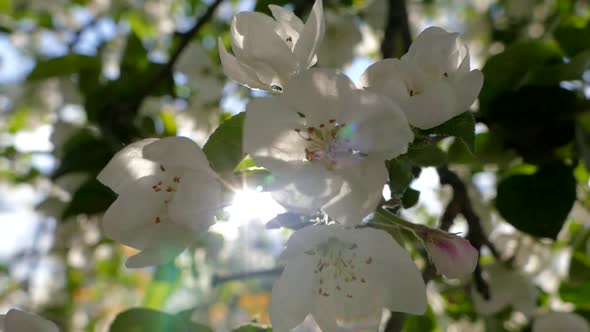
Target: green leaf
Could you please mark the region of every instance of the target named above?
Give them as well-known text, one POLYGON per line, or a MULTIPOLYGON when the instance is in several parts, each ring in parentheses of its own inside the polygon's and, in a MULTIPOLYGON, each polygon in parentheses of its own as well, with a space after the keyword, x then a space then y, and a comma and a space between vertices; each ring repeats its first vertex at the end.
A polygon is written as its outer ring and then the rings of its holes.
POLYGON ((574 139, 574 128, 577 99, 576 93, 555 85, 556 86, 525 86, 513 92, 508 92, 497 98, 486 115, 488 125, 493 133, 501 136, 506 148, 513 148, 529 162, 536 163, 543 163, 547 160, 555 159, 555 148, 568 144, 574 139))
POLYGON ((563 64, 563 54, 557 44, 545 41, 533 40, 514 44, 501 53, 493 56, 488 59, 483 69, 485 80, 479 97, 480 105, 480 112, 484 114, 488 113, 492 103, 497 97, 507 92, 516 90, 521 87, 528 74, 532 71, 542 68, 548 65, 563 64))
POLYGON ((101 67, 101 60, 97 57, 88 56, 71 53, 65 56, 43 60, 39 60, 33 70, 29 75, 27 79, 30 80, 36 80, 45 79, 53 77, 65 76, 85 71, 94 71, 101 67))
POLYGON ((81 185, 73 195, 71 200, 65 209, 62 215, 62 220, 66 220, 67 218, 81 214, 91 215, 104 212, 112 203, 116 197, 114 193, 108 188, 93 178, 81 185))
POLYGON ((578 151, 578 154, 584 162, 586 169, 590 169, 590 131, 580 124, 578 122, 575 127, 576 142, 576 146, 578 151))
POLYGON ((118 315, 110 326, 109 332, 197 332, 214 332, 211 328, 185 320, 180 317, 151 309, 141 308, 134 308, 123 312, 118 315))
POLYGON ((163 306, 168 298, 178 286, 181 274, 181 270, 175 264, 174 259, 165 264, 158 266, 155 271, 152 279, 145 292, 145 297, 143 302, 143 306, 154 309, 158 309, 163 306))
POLYGON ((464 141, 468 148, 473 151, 474 147, 475 131, 475 119, 472 112, 468 111, 459 115, 436 127, 426 130, 419 131, 420 134, 426 136, 431 135, 435 135, 441 138, 448 137, 456 137, 464 141))
POLYGON ((576 199, 576 182, 571 168, 560 163, 542 166, 533 174, 519 174, 513 175, 501 181, 497 187, 496 207, 505 220, 518 229, 536 237, 545 237, 555 239, 562 227, 576 199))
POLYGON ((401 201, 402 199, 402 204, 405 209, 410 208, 417 204, 419 200, 420 195, 420 191, 415 190, 411 188, 407 188, 407 189, 403 195, 401 201))
POLYGON ((448 158, 447 154, 435 145, 436 144, 422 143, 415 143, 410 145, 407 152, 404 156, 414 165, 424 167, 434 166, 435 167, 442 166, 448 162, 448 158))
POLYGON ((590 67, 590 50, 579 53, 566 63, 560 63, 558 64, 545 66, 532 71, 523 79, 523 85, 547 85, 558 84, 562 81, 577 80, 581 80, 585 71, 590 67))
POLYGON ((245 117, 245 112, 236 115, 222 123, 209 138, 203 148, 203 150, 207 157, 213 169, 219 173, 232 172, 239 163, 244 159, 245 155, 242 148, 242 140, 243 124, 245 117))
POLYGON ((570 16, 569 18, 562 20, 560 24, 553 33, 554 37, 566 54, 570 56, 574 56, 586 50, 590 50, 590 25, 587 19, 579 16, 570 16))
POLYGON ((59 166, 54 172, 52 177, 56 178, 67 173, 78 172, 98 173, 108 162, 111 158, 113 154, 108 144, 93 132, 87 129, 83 129, 68 139, 63 147, 63 157, 59 166))
POLYGON ((568 302, 575 304, 576 308, 581 309, 590 310, 590 280, 582 284, 574 284, 567 282, 565 282, 560 285, 559 294, 562 300, 568 302))
POLYGON ((386 162, 389 178, 389 186, 392 195, 400 195, 404 193, 409 186, 413 179, 412 168, 411 164, 404 158, 398 158, 386 162))
POLYGON ((256 325, 255 325, 249 324, 251 325, 245 325, 231 331, 234 332, 272 332, 272 328, 268 327, 263 327, 256 325))

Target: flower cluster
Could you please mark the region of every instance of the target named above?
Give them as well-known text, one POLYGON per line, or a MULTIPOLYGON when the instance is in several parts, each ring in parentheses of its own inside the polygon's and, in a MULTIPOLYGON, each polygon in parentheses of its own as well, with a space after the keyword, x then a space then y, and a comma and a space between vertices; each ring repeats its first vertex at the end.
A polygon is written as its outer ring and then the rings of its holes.
MULTIPOLYGON (((248 87, 272 92, 273 96, 254 99, 247 107, 243 131, 243 149, 257 165, 270 171, 277 183, 273 188, 273 198, 291 212, 310 215, 320 211, 329 217, 327 223, 307 226, 292 234, 280 259, 287 266, 271 292, 270 317, 275 331, 290 331, 311 314, 323 331, 335 331, 364 317, 375 317, 378 322, 383 308, 413 314, 423 314, 426 309, 426 290, 421 274, 408 253, 387 232, 362 224, 381 203, 388 176, 385 162, 406 153, 414 139, 414 128, 427 129, 439 125, 467 110, 478 96, 484 78, 479 70, 470 70, 468 49, 455 34, 436 28, 429 28, 419 35, 407 54, 400 59, 382 60, 369 67, 358 85, 337 70, 313 68, 325 31, 322 1, 317 0, 305 24, 288 9, 270 5, 273 17, 251 12, 238 13, 231 21, 231 56, 219 38, 219 52, 225 75, 248 87)), ((119 195, 103 217, 103 231, 114 240, 141 251, 126 261, 128 268, 160 264, 176 256, 212 225, 217 211, 223 204, 220 175, 215 174, 202 150, 188 138, 170 137, 162 139, 147 139, 127 146, 115 156, 97 178, 119 195)), ((449 278, 471 273, 477 262, 477 251, 463 238, 437 230, 421 228, 415 233, 421 237, 438 271, 449 278)))

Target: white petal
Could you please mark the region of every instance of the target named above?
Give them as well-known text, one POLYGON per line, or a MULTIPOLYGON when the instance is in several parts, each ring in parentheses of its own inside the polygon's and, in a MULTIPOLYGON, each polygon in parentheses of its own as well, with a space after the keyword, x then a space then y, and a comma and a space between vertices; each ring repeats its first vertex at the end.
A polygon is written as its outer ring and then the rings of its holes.
POLYGON ((131 144, 127 146, 114 155, 113 157, 97 177, 99 181, 113 190, 114 192, 119 193, 129 181, 137 180, 141 177, 155 173, 157 168, 157 164, 144 158, 142 151, 143 147, 158 140, 156 139, 145 139, 131 144))
POLYGON ((308 226, 298 230, 291 235, 287 241, 285 248, 279 259, 282 261, 288 260, 302 254, 308 249, 316 246, 327 239, 332 232, 335 232, 341 228, 340 224, 332 226, 308 226), (331 227, 328 229, 324 227, 331 227))
POLYGON ((385 161, 380 159, 368 159, 359 162, 357 166, 344 169, 338 173, 342 175, 345 182, 339 195, 333 198, 323 209, 328 215, 340 223, 347 225, 357 225, 369 214, 373 212, 381 200, 382 196, 383 188, 387 180, 387 171, 385 165, 385 161))
POLYGON ((533 321, 532 332, 553 332, 557 331, 578 332, 586 332, 590 331, 590 328, 587 321, 582 317, 574 313, 560 312, 553 312, 537 318, 533 321))
POLYGON ((290 261, 280 277, 273 286, 269 308, 269 314, 274 331, 280 332, 285 331, 289 331, 301 323, 310 312, 314 289, 316 282, 313 272, 314 268, 313 261, 302 255, 290 261))
POLYGON ((340 192, 342 187, 342 178, 326 170, 324 166, 318 164, 306 162, 287 162, 266 158, 253 158, 257 163, 269 169, 278 182, 287 183, 284 187, 279 190, 272 192, 273 199, 290 211, 305 214, 313 214, 340 192))
POLYGON ((200 170, 209 169, 209 163, 205 155, 199 146, 195 142, 188 138, 184 137, 167 137, 156 141, 143 147, 143 154, 145 158, 164 165, 169 165, 175 167, 181 167, 196 170, 200 170))
POLYGON ((305 153, 304 148, 305 140, 294 130, 302 127, 303 120, 296 112, 288 110, 281 102, 282 95, 275 98, 261 98, 253 100, 248 104, 244 128, 243 147, 245 152, 250 154, 256 160, 257 156, 266 157, 270 157, 287 161, 301 161, 305 159, 305 153))
POLYGON ((325 31, 322 0, 316 0, 309 17, 300 36, 294 48, 294 52, 301 66, 300 70, 304 70, 307 69, 315 64, 316 55, 320 47, 324 37, 325 31))
POLYGON ((346 138, 350 140, 352 146, 373 158, 380 158, 384 160, 394 158, 407 151, 408 144, 413 141, 414 135, 402 110, 390 100, 380 95, 374 94, 367 91, 358 90, 350 92, 349 104, 344 109, 342 119, 348 125, 341 133, 346 138))
POLYGON ((291 79, 284 88, 284 92, 280 97, 283 104, 289 107, 292 112, 298 112, 305 115, 308 126, 317 126, 321 123, 326 123, 331 119, 337 119, 343 108, 347 107, 350 96, 350 92, 354 90, 355 86, 347 76, 334 70, 326 69, 313 69, 304 72, 291 79))
POLYGON ((165 197, 160 193, 154 192, 151 187, 160 180, 155 176, 148 176, 140 179, 126 186, 119 196, 108 209, 102 219, 102 224, 105 234, 116 241, 138 249, 142 249, 146 247, 150 238, 152 233, 156 231, 159 225, 155 221, 158 216, 162 217, 165 197))
POLYGON ((410 79, 406 63, 402 63, 399 59, 384 59, 369 66, 362 75, 359 83, 360 87, 367 89, 386 96, 403 107, 406 104, 410 97, 408 88, 406 82, 410 79))
POLYGON ((60 332, 56 325, 52 322, 44 319, 36 315, 15 309, 10 309, 4 317, 4 321, 3 332, 23 332, 27 331, 34 332, 60 332))
POLYGON ((168 205, 168 212, 171 219, 175 223, 184 225, 194 230, 195 233, 204 232, 214 223, 214 216, 222 206, 221 185, 207 172, 185 172, 181 177, 178 189, 172 200, 168 205))
POLYGON ((365 253, 369 253, 374 260, 366 266, 371 268, 367 268, 367 278, 370 278, 374 284, 372 287, 380 290, 382 295, 383 305, 393 311, 410 313, 411 314, 422 315, 426 310, 427 306, 425 285, 420 272, 415 265, 408 252, 403 249, 388 233, 380 230, 365 228, 356 237, 360 248, 367 248, 365 253))
POLYGON ((189 230, 169 222, 171 220, 163 220, 159 227, 158 232, 154 232, 149 240, 149 245, 139 253, 127 259, 124 265, 129 268, 140 268, 150 266, 163 264, 171 260, 179 254, 193 241, 199 238, 189 230))
POLYGON ((266 83, 276 82, 282 86, 297 70, 297 65, 295 57, 288 45, 286 41, 282 40, 277 31, 279 28, 278 23, 271 18, 263 14, 254 12, 243 12, 236 15, 232 21, 231 26, 232 48, 236 57, 243 63, 247 64, 256 71, 260 80, 266 83), (268 68, 271 68, 273 72, 269 72, 268 68))
POLYGON ((437 126, 462 113, 466 110, 457 109, 456 98, 454 92, 449 84, 443 81, 438 81, 431 85, 421 94, 413 96, 408 103, 403 109, 410 124, 421 129, 428 129, 437 126))
POLYGON ((304 26, 303 22, 291 11, 284 8, 280 6, 274 5, 269 5, 269 9, 270 9, 273 16, 278 23, 279 27, 277 32, 285 41, 289 39, 292 40, 287 44, 291 43, 294 44, 299 40, 300 34, 303 30, 304 26))
POLYGON ((415 63, 426 72, 438 77, 442 77, 444 71, 449 69, 449 58, 455 53, 455 62, 453 70, 457 67, 456 58, 460 55, 456 52, 459 45, 458 40, 459 34, 455 33, 450 33, 438 27, 429 27, 420 33, 411 45, 407 53, 402 57, 402 61, 411 61, 415 63))
POLYGON ((460 112, 461 109, 463 112, 469 110, 469 108, 477 98, 482 88, 484 79, 483 74, 480 70, 474 70, 461 77, 459 81, 454 82, 454 86, 455 92, 457 96, 457 108, 460 112))
POLYGON ((241 63, 233 56, 228 53, 220 38, 218 41, 218 47, 221 61, 224 73, 227 76, 232 80, 253 89, 270 90, 270 86, 260 81, 253 69, 241 63))

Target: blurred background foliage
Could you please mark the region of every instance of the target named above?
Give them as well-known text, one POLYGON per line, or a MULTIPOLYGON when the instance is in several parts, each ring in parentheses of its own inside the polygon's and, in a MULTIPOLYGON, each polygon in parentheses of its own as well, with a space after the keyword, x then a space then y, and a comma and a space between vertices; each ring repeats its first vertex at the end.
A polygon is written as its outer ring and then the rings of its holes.
MULTIPOLYGON (((217 54, 217 36, 227 43, 230 16, 243 9, 269 13, 267 4, 285 5, 304 18, 314 2, 306 0, 0 0, 0 277, 0 312, 16 306, 34 311, 55 322, 65 331, 228 331, 248 322, 268 323, 269 290, 280 271, 275 261, 288 234, 301 223, 300 217, 282 213, 262 192, 269 188, 265 173, 241 153, 241 114, 250 98, 262 95, 225 80, 217 54), (115 152, 134 140, 172 135, 190 136, 203 147, 212 164, 237 189, 235 204, 219 215, 220 224, 171 263, 151 269, 126 270, 121 263, 133 251, 102 236, 99 217, 116 196, 94 179, 115 152)), ((423 137, 438 135, 443 140, 388 164, 392 181, 391 196, 403 200, 404 214, 413 221, 436 225, 451 201, 449 189, 441 186, 432 166, 449 165, 464 182, 485 235, 494 244, 501 259, 534 281, 539 293, 538 310, 569 308, 590 319, 590 116, 590 6, 585 0, 408 0, 325 0, 327 30, 317 66, 341 68, 354 79, 383 54, 400 57, 406 50, 408 34, 414 36, 430 24, 461 33, 472 54, 472 66, 484 69, 485 83, 472 117, 454 126, 451 139, 443 132, 425 132, 423 137), (403 17, 410 23, 404 31, 403 17)), ((458 282, 437 278, 429 286, 430 309, 424 317, 407 317, 404 331, 528 331, 531 325, 523 314, 509 308, 488 317, 474 311, 470 280, 458 282)), ((494 261, 493 255, 484 251, 482 263, 494 261)), ((249 327, 239 331, 265 330, 249 327)))

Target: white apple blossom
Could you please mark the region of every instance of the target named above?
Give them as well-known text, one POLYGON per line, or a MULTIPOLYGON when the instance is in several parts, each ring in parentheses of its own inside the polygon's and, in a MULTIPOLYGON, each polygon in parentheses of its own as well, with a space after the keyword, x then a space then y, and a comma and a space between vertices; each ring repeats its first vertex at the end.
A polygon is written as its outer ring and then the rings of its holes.
POLYGON ((413 140, 413 134, 401 110, 387 98, 365 91, 356 89, 348 77, 333 70, 308 70, 293 79, 286 85, 285 93, 275 97, 255 99, 248 105, 244 129, 244 150, 251 155, 257 165, 267 168, 284 187, 272 193, 273 198, 293 212, 308 214, 315 213, 320 208, 340 223, 357 223, 374 210, 381 199, 383 187, 388 178, 384 162, 406 152, 408 144, 413 140))
POLYGON ((128 267, 141 267, 162 263, 174 257, 214 223, 214 216, 217 208, 221 207, 221 187, 204 154, 196 143, 185 137, 170 137, 162 139, 147 139, 131 144, 116 154, 98 176, 98 180, 120 195, 103 216, 103 231, 114 240, 142 251, 125 262, 128 267))
POLYGON ((439 27, 430 27, 423 31, 415 40, 406 54, 399 59, 386 59, 375 63, 366 70, 361 79, 360 86, 378 92, 391 98, 402 107, 411 125, 421 129, 427 129, 437 126, 458 115, 468 110, 477 97, 483 84, 483 73, 479 70, 470 70, 470 58, 468 48, 459 38, 459 33, 449 33, 439 27))
POLYGON ((315 64, 317 59, 316 54, 323 39, 325 30, 323 13, 322 0, 316 0, 309 17, 305 24, 290 11, 282 7, 274 5, 269 6, 274 18, 255 12, 246 12, 238 13, 231 21, 231 44, 235 57, 229 54, 219 38, 218 44, 221 62, 225 73, 229 78, 239 83, 254 89, 259 89, 274 92, 280 92, 288 80, 295 75, 308 69, 315 64))
POLYGON ((495 264, 485 268, 490 295, 490 297, 487 301, 474 287, 471 291, 472 299, 476 312, 485 315, 492 315, 508 307, 512 307, 514 310, 522 312, 526 315, 530 315, 534 312, 538 295, 538 291, 530 279, 516 271, 510 270, 498 264, 495 264))
POLYGON ((425 232, 417 232, 423 240, 424 244, 435 267, 438 272, 448 278, 457 278, 472 273, 477 266, 479 255, 478 251, 471 245, 469 241, 459 236, 435 229, 424 227, 425 232))
POLYGON ((59 332, 58 327, 52 322, 30 313, 16 309, 11 309, 4 315, 0 315, 0 331, 5 332, 59 332))
POLYGON ((589 332, 590 328, 587 321, 582 317, 574 313, 562 312, 553 312, 548 314, 538 317, 533 321, 532 332, 553 332, 557 331, 578 332, 589 332))
POLYGON ((193 107, 205 104, 210 104, 214 102, 218 102, 222 95, 225 80, 218 66, 214 65, 209 56, 206 49, 198 42, 193 42, 182 53, 175 67, 187 76, 188 84, 191 88, 191 103, 193 107))
POLYGON ((349 228, 339 225, 309 226, 294 233, 287 242, 286 247, 280 259, 286 263, 285 270, 273 287, 269 309, 273 330, 279 332, 289 331, 304 321, 310 313, 323 332, 338 331, 353 322, 381 312, 384 307, 394 311, 416 314, 423 314, 427 308, 425 286, 420 273, 407 252, 385 231, 368 228, 358 229, 349 228))

